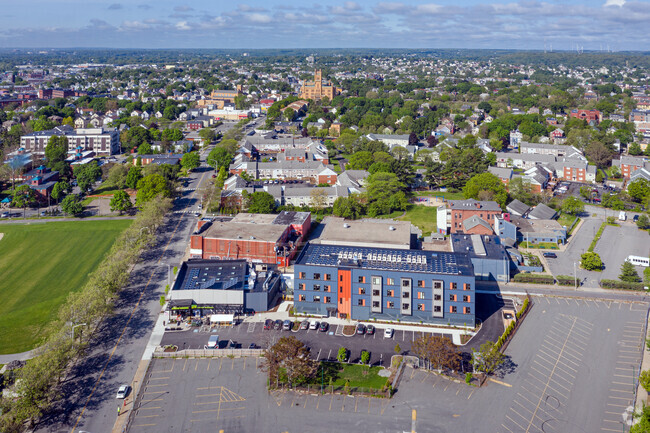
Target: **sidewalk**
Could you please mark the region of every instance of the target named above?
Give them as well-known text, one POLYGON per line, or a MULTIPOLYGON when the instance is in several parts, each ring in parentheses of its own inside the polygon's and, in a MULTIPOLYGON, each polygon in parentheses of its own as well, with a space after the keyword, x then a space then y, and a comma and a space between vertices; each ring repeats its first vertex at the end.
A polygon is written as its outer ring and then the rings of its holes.
POLYGON ((387 328, 391 328, 395 330, 420 332, 439 333, 450 335, 452 336, 452 342, 457 345, 461 345, 461 335, 475 335, 475 332, 461 327, 455 328, 440 327, 421 325, 416 325, 397 323, 375 323, 372 321, 362 321, 343 319, 332 317, 313 318, 300 316, 289 317, 289 311, 293 306, 293 301, 283 301, 279 306, 276 312, 268 312, 260 313, 245 318, 242 323, 263 322, 267 319, 276 320, 285 320, 298 321, 311 320, 326 321, 330 326, 339 325, 347 326, 345 325, 356 326, 358 323, 371 324, 376 327, 376 333, 387 328))
MULTIPOLYGON (((642 411, 644 406, 648 406, 648 401, 649 393, 639 384, 637 388, 637 393, 635 405, 635 409, 638 411, 642 411)), ((641 366, 639 373, 646 370, 650 370, 650 352, 647 347, 645 340, 642 342, 643 348, 643 356, 641 366)), ((650 319, 650 312, 646 322, 646 325, 650 319)), ((645 337, 648 338, 648 329, 646 329, 646 333, 645 337)), ((634 380, 638 380, 635 377, 634 380)))
POLYGON ((21 361, 25 361, 32 358, 36 349, 20 353, 12 354, 0 355, 0 364, 7 364, 15 360, 21 361))

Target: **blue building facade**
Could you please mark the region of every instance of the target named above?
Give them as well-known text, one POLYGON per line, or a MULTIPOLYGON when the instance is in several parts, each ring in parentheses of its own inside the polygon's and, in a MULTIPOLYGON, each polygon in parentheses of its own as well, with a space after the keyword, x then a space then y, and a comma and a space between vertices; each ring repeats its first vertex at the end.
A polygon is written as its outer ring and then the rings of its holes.
POLYGON ((472 264, 467 254, 440 252, 308 244, 297 259, 294 268, 294 307, 297 313, 325 316, 348 317, 354 320, 382 320, 418 323, 464 325, 475 326, 475 280, 472 264))

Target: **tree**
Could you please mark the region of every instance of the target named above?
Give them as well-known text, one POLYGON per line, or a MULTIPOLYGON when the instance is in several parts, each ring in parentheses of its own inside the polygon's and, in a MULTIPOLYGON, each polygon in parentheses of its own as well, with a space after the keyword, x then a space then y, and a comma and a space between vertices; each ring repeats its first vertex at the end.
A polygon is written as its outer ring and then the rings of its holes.
POLYGON ((337 354, 337 360, 342 363, 347 361, 348 354, 348 350, 344 347, 340 347, 337 354))
POLYGON ((350 156, 348 163, 346 165, 346 169, 351 170, 367 170, 375 162, 372 153, 368 151, 359 151, 350 156))
POLYGON ((638 142, 634 142, 629 146, 628 153, 631 155, 638 156, 636 155, 641 155, 643 152, 638 142))
POLYGON ((80 214, 84 211, 84 207, 79 198, 76 194, 72 194, 65 197, 61 202, 61 208, 66 214, 75 216, 80 214))
POLYGON ((647 229, 650 225, 650 219, 647 215, 643 214, 641 214, 638 219, 636 223, 638 228, 644 230, 642 229, 647 229))
POLYGON ((629 432, 632 433, 646 433, 650 432, 650 406, 644 406, 640 416, 638 416, 639 419, 637 423, 631 426, 629 432))
POLYGON ((650 183, 647 179, 639 178, 628 184, 627 193, 637 202, 643 201, 646 197, 650 195, 650 183))
POLYGON ((138 155, 148 155, 153 153, 153 149, 150 143, 146 142, 142 143, 138 147, 137 151, 138 155))
POLYGON ((12 206, 16 207, 23 208, 24 214, 24 218, 26 215, 26 207, 30 206, 35 200, 36 196, 34 191, 27 185, 22 185, 14 189, 13 193, 12 202, 12 206))
POLYGON ((584 211, 584 203, 578 198, 573 196, 569 196, 562 201, 561 208, 562 212, 572 215, 578 215, 584 211))
POLYGON ((77 180, 77 183, 83 193, 84 193, 90 190, 95 181, 101 176, 101 169, 98 165, 96 161, 92 161, 89 163, 77 166, 74 172, 74 174, 77 180))
POLYGON ((291 108, 286 108, 283 114, 287 121, 291 122, 295 116, 295 111, 291 108))
POLYGON ((508 187, 510 198, 518 200, 529 205, 532 205, 537 203, 531 184, 529 180, 522 177, 516 177, 509 182, 508 187))
POLYGON ((214 167, 218 171, 222 167, 228 169, 232 160, 233 156, 226 148, 219 146, 211 150, 206 159, 207 164, 212 167, 214 167))
POLYGON ((198 133, 199 136, 202 140, 205 145, 207 145, 214 141, 216 137, 216 135, 213 129, 209 128, 202 128, 198 133))
POLYGON ((604 167, 610 164, 613 156, 613 151, 611 147, 599 141, 594 141, 589 144, 585 150, 586 156, 595 164, 600 168, 604 167))
POLYGON ((366 187, 366 195, 368 202, 368 214, 373 217, 389 214, 394 210, 405 210, 408 203, 404 191, 405 186, 398 179, 394 173, 378 172, 368 177, 366 187))
POLYGON ((126 191, 120 190, 115 193, 110 201, 110 207, 111 211, 119 211, 120 215, 124 212, 132 208, 132 203, 129 195, 126 191))
POLYGON ((142 177, 142 167, 133 166, 129 168, 126 180, 126 186, 131 189, 136 189, 139 181, 142 177))
POLYGON ((67 182, 63 181, 58 181, 54 186, 50 195, 53 198, 58 202, 63 196, 66 192, 70 191, 71 189, 70 185, 67 182))
POLYGON ((68 154, 68 138, 65 136, 60 136, 54 135, 49 138, 48 143, 45 148, 45 158, 46 158, 48 167, 52 168, 55 164, 63 161, 67 158, 68 154))
POLYGON ((250 195, 249 199, 248 212, 253 213, 267 214, 274 213, 276 209, 276 204, 275 199, 272 195, 267 192, 263 191, 257 191, 250 195))
POLYGON ((650 370, 646 370, 642 371, 639 378, 639 382, 644 389, 649 392, 650 392, 650 370))
POLYGON ((592 271, 601 270, 603 265, 600 257, 597 253, 593 252, 586 252, 581 255, 581 268, 592 271))
POLYGON ((359 194, 352 194, 348 197, 338 197, 333 204, 333 214, 340 217, 353 220, 361 217, 365 212, 365 207, 362 202, 359 194))
POLYGON ((261 365, 261 369, 269 374, 269 383, 272 385, 279 383, 280 371, 283 371, 287 378, 289 386, 300 383, 314 377, 318 369, 318 365, 309 355, 309 350, 304 343, 293 336, 288 337, 283 337, 266 351, 261 365))
POLYGON ((487 341, 486 343, 482 344, 478 350, 473 350, 472 353, 474 366, 475 370, 490 375, 494 373, 505 361, 505 355, 498 350, 493 342, 487 341))
POLYGON ((171 128, 163 130, 162 134, 162 138, 171 142, 179 141, 183 139, 183 135, 181 131, 179 129, 175 128, 171 128))
POLYGON ((107 180, 106 182, 110 185, 115 187, 119 189, 123 189, 127 183, 128 171, 129 171, 125 164, 114 164, 109 170, 107 180))
POLYGON ((327 205, 328 196, 327 192, 325 188, 312 188, 310 192, 310 201, 311 207, 319 211, 326 207, 327 205))
POLYGON ((445 337, 437 336, 430 334, 425 334, 414 341, 410 349, 421 359, 427 362, 430 368, 432 367, 441 371, 444 369, 456 370, 461 358, 461 356, 456 347, 449 338, 445 337))
POLYGON ((431 148, 435 147, 438 143, 438 142, 437 138, 433 135, 429 135, 426 140, 429 148, 431 148))
POLYGON ((621 281, 634 283, 641 282, 641 279, 638 274, 633 264, 627 261, 624 261, 621 267, 621 274, 618 276, 621 281))
POLYGON ((159 196, 164 197, 171 197, 171 189, 168 180, 160 174, 151 174, 140 179, 137 184, 137 191, 136 202, 139 206, 159 196))
POLYGON ((368 364, 370 360, 370 352, 363 350, 361 353, 360 360, 362 364, 368 364))
POLYGON ((184 154, 180 162, 182 167, 190 171, 199 167, 200 165, 200 157, 198 152, 190 152, 184 154))
POLYGON ((485 172, 474 176, 468 180, 463 190, 464 198, 471 199, 469 198, 479 199, 479 194, 485 191, 489 191, 493 193, 493 198, 502 208, 505 207, 508 194, 504 184, 498 177, 491 173, 485 172))
POLYGON ((416 146, 418 145, 419 141, 417 134, 415 132, 411 132, 409 135, 408 142, 409 145, 416 146))

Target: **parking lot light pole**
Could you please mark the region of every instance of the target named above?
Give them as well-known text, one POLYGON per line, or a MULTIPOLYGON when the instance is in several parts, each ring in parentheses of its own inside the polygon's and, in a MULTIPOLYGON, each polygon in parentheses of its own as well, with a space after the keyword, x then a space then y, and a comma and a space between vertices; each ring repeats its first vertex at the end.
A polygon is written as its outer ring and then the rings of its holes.
POLYGON ((578 286, 577 283, 577 274, 576 267, 576 263, 574 260, 574 278, 575 290, 577 291, 578 286))
POLYGON ((71 339, 73 342, 74 344, 74 330, 76 327, 83 326, 87 326, 87 324, 85 323, 80 323, 82 324, 77 324, 72 326, 71 333, 71 339))

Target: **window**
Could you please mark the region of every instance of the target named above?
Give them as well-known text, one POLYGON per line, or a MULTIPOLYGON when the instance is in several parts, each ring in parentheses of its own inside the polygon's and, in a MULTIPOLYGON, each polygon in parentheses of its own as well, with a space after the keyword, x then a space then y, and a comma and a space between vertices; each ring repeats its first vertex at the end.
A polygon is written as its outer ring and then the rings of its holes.
POLYGON ((450 284, 450 290, 456 290, 457 288, 457 283, 453 282, 451 283, 450 284))
POLYGON ((378 290, 373 290, 372 292, 372 296, 380 296, 380 291, 378 290))
POLYGON ((320 273, 314 273, 313 275, 313 279, 315 280, 319 280, 320 278, 320 273))
POLYGON ((327 281, 331 281, 331 274, 324 274, 324 280, 327 281))
POLYGON ((299 301, 305 301, 305 296, 304 294, 300 294, 299 297, 299 301))
POLYGON ((394 279, 392 278, 387 278, 387 285, 395 285, 394 279))
POLYGON ((372 277, 372 284, 375 285, 380 285, 381 283, 381 277, 372 277))
POLYGON ((373 301, 372 305, 374 309, 375 308, 379 308, 380 306, 380 302, 378 301, 373 301))
POLYGON ((365 306, 365 300, 363 299, 359 299, 358 302, 358 306, 365 306))
POLYGON ((343 293, 343 288, 342 285, 339 289, 339 293, 343 293))
POLYGON ((366 289, 361 287, 358 290, 360 295, 365 295, 366 293, 366 289))
POLYGON ((425 309, 425 308, 424 304, 418 303, 417 306, 417 310, 420 311, 424 311, 425 309))
POLYGON ((326 292, 331 292, 331 286, 329 285, 325 285, 323 289, 326 292))
POLYGON ((314 296, 313 298, 313 302, 316 302, 314 303, 318 302, 319 303, 321 299, 320 296, 314 296))
POLYGON ((425 297, 425 296, 424 292, 419 291, 418 293, 417 291, 417 298, 420 299, 424 299, 425 297))
POLYGON ((433 284, 434 289, 442 289, 442 283, 443 285, 442 281, 434 281, 433 284))
POLYGON ((343 279, 343 275, 340 275, 339 278, 339 279, 342 283, 343 279))
POLYGON ((341 299, 343 298, 339 299, 339 304, 343 304, 343 299, 341 299))
POLYGON ((463 302, 471 302, 470 297, 469 295, 464 295, 463 298, 463 302))
POLYGON ((358 282, 360 283, 364 283, 366 282, 365 280, 365 276, 359 276, 358 278, 358 282))
POLYGON ((313 290, 316 291, 320 291, 321 286, 318 284, 314 284, 313 286, 313 290))
POLYGON ((450 313, 456 313, 457 311, 457 307, 455 306, 450 306, 450 313))
POLYGON ((424 280, 418 280, 417 285, 417 286, 422 288, 425 287, 425 283, 424 280))
POLYGON ((328 296, 328 297, 323 298, 325 299, 325 303, 331 303, 331 297, 328 296))
POLYGON ((463 290, 471 290, 471 284, 467 283, 464 283, 463 286, 463 290))
POLYGON ((387 292, 387 296, 390 297, 394 297, 394 291, 392 290, 388 290, 387 292))
POLYGON ((299 283, 299 290, 304 290, 306 289, 306 285, 303 283, 299 283))
POLYGON ((410 308, 410 304, 406 303, 408 304, 402 304, 402 309, 404 310, 408 310, 410 308))
POLYGON ((441 307, 439 306, 434 306, 434 312, 438 313, 441 312, 441 307))
POLYGON ((464 307, 464 313, 467 314, 471 314, 471 308, 469 307, 464 307))
POLYGON ((434 294, 434 300, 439 301, 441 300, 441 296, 440 294, 436 294, 435 296, 434 294))
POLYGON ((402 286, 404 287, 408 287, 412 284, 409 283, 411 283, 409 279, 403 279, 402 282, 402 286))
POLYGON ((449 296, 449 301, 456 301, 457 299, 456 300, 456 295, 452 294, 450 295, 449 296))
POLYGON ((394 308, 394 302, 390 301, 388 301, 387 304, 387 308, 394 308))
POLYGON ((405 299, 409 299, 410 297, 410 293, 408 292, 403 292, 402 294, 402 298, 405 299))
POLYGON ((299 272, 299 277, 300 279, 304 279, 306 275, 305 272, 299 272))

